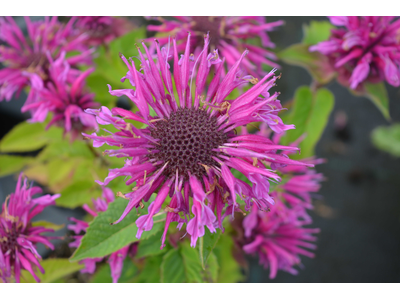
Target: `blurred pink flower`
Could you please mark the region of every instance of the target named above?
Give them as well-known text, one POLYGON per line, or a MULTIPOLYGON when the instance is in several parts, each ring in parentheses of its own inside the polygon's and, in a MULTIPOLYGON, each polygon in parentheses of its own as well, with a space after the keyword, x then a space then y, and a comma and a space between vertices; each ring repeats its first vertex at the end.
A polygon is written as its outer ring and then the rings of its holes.
POLYGON ((25 17, 28 34, 26 38, 12 17, 0 17, 0 40, 7 44, 0 46, 0 60, 6 67, 0 71, 0 102, 4 99, 9 102, 15 93, 20 93, 24 87, 29 86, 29 78, 26 73, 35 74, 43 80, 48 80, 49 56, 53 58, 57 57, 62 52, 68 52, 77 51, 79 54, 66 58, 67 62, 72 66, 76 66, 80 64, 91 64, 91 58, 92 50, 87 48, 84 43, 89 35, 77 33, 72 27, 77 18, 73 17, 66 25, 58 22, 57 17, 45 17, 45 21, 31 21, 29 17, 25 17))
POLYGON ((400 20, 393 17, 378 16, 348 17, 328 17, 331 23, 341 28, 331 30, 331 35, 328 41, 324 41, 310 47, 310 51, 317 51, 329 57, 332 64, 339 74, 338 79, 340 83, 353 89, 359 88, 362 83, 368 81, 373 83, 385 80, 391 85, 396 87, 400 86, 400 20))
POLYGON ((36 281, 40 281, 36 274, 34 269, 38 268, 43 274, 45 271, 40 264, 41 257, 35 247, 37 243, 41 243, 53 250, 54 246, 50 242, 51 237, 41 235, 46 232, 52 232, 55 230, 45 228, 41 226, 34 226, 31 221, 33 217, 37 215, 47 206, 55 204, 54 200, 61 196, 58 194, 52 196, 46 195, 33 199, 34 195, 42 192, 41 188, 28 185, 27 178, 23 179, 22 172, 19 176, 15 192, 10 195, 3 204, 2 211, 0 215, 0 279, 4 282, 9 282, 13 280, 20 282, 21 269, 24 269, 30 272, 36 281))
MULTIPOLYGON (((190 53, 200 52, 203 47, 203 36, 209 32, 211 38, 209 42, 211 49, 218 48, 220 54, 226 61, 229 69, 233 66, 245 50, 249 50, 248 56, 242 60, 242 64, 248 74, 255 76, 259 76, 263 77, 266 74, 261 67, 265 64, 272 67, 279 68, 279 65, 274 62, 277 58, 273 52, 266 50, 266 48, 274 48, 275 44, 270 39, 267 34, 268 31, 272 31, 285 23, 281 20, 270 23, 266 23, 266 18, 262 16, 254 17, 248 16, 244 17, 206 16, 178 16, 173 20, 169 20, 159 17, 150 18, 161 22, 161 25, 150 25, 147 27, 149 31, 156 31, 160 33, 165 33, 169 36, 175 36, 178 44, 177 49, 182 52, 185 48, 185 40, 189 31, 192 35, 190 46, 190 53), (246 41, 249 39, 258 39, 262 42, 260 47, 246 41)), ((169 37, 158 37, 160 44, 165 44, 169 41, 169 37)), ((149 38, 148 42, 154 38, 149 38)))
POLYGON ((82 72, 76 69, 72 69, 65 58, 65 52, 62 52, 55 62, 50 55, 47 56, 49 64, 48 71, 48 78, 44 80, 34 73, 29 73, 25 74, 31 80, 31 88, 26 102, 21 110, 22 112, 29 111, 32 116, 29 122, 44 122, 48 113, 52 112, 52 119, 48 124, 46 129, 54 124, 64 128, 64 133, 71 132, 71 140, 79 136, 81 132, 90 129, 98 130, 98 126, 94 117, 84 113, 84 109, 99 107, 98 103, 93 101, 95 95, 86 92, 85 79, 90 73, 94 71, 94 67, 82 72))

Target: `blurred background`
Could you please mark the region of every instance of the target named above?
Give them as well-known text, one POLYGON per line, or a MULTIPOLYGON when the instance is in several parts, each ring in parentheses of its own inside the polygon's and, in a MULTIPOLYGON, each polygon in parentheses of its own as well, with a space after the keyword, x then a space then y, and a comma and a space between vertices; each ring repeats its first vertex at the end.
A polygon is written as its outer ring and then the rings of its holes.
MULTIPOLYGON (((400 282, 400 160, 375 148, 371 142, 371 131, 378 126, 390 124, 367 98, 353 96, 346 88, 333 81, 327 87, 335 95, 335 106, 322 137, 317 146, 316 153, 318 157, 326 158, 327 162, 316 167, 326 178, 320 191, 320 198, 314 201, 315 210, 310 212, 314 221, 313 226, 321 229, 317 242, 316 258, 312 259, 302 256, 303 268, 296 277, 280 271, 274 281, 268 278, 269 273, 258 264, 258 258, 249 257, 249 282, 400 282)), ((276 52, 302 40, 302 24, 315 20, 326 20, 326 17, 267 17, 267 21, 285 20, 286 24, 274 32, 269 33, 270 38, 276 45, 276 52)), ((291 100, 297 87, 311 84, 311 77, 303 68, 287 65, 280 60, 282 78, 278 83, 278 88, 281 93, 280 100, 284 103, 291 100)), ((0 102, 0 139, 16 125, 29 117, 19 112, 26 96, 23 92, 19 98, 8 102, 0 102)), ((71 210, 59 207, 48 207, 41 216, 52 222, 68 224, 67 217, 74 216, 80 218, 85 214, 79 209, 71 210)), ((393 124, 400 121, 400 89, 386 85, 390 101, 390 112, 393 124)), ((6 196, 15 190, 16 179, 13 175, 0 178, 0 204, 4 201, 6 196)), ((146 25, 148 21, 141 17, 129 17, 138 26, 146 25)), ((25 23, 22 17, 15 19, 22 29, 25 23)), ((39 250, 46 258, 46 251, 44 247, 39 250)), ((67 234, 65 229, 57 234, 67 234)))

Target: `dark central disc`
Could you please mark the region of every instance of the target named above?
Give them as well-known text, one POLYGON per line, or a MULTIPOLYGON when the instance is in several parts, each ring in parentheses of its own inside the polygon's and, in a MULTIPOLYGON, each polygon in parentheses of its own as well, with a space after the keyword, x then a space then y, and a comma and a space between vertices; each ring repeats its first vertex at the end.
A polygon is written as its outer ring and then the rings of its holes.
POLYGON ((184 175, 184 181, 189 179, 188 172, 201 180, 202 176, 207 174, 204 165, 210 167, 219 165, 211 156, 218 157, 218 153, 211 150, 217 148, 227 142, 227 135, 221 130, 219 132, 216 117, 212 117, 205 111, 201 109, 187 108, 179 108, 176 112, 172 112, 169 118, 155 123, 155 128, 150 129, 152 137, 159 139, 159 144, 154 148, 160 152, 150 154, 149 158, 155 159, 164 163, 169 162, 163 174, 168 177, 175 176, 177 168, 180 176, 184 175))

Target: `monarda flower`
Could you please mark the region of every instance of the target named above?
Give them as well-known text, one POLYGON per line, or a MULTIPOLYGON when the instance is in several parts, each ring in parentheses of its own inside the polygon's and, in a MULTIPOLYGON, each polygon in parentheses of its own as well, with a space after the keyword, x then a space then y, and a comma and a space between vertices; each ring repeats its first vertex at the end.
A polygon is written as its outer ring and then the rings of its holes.
POLYGON ((289 208, 278 199, 269 212, 261 212, 254 206, 251 213, 244 218, 243 223, 245 234, 243 250, 249 254, 258 254, 260 262, 264 267, 270 269, 270 279, 275 278, 279 269, 295 275, 299 272, 294 267, 302 264, 299 255, 302 255, 313 258, 314 254, 306 249, 316 250, 316 245, 309 243, 316 240, 316 236, 311 235, 319 232, 319 229, 305 228, 304 226, 310 224, 311 220, 304 220, 304 216, 303 212, 293 208, 289 208))
POLYGON ((86 33, 90 37, 84 42, 90 46, 98 46, 103 44, 107 44, 116 38, 125 34, 133 29, 133 24, 125 18, 121 17, 118 18, 109 16, 84 16, 80 17, 77 17, 78 19, 76 26, 82 33, 86 33))
POLYGON ((340 83, 353 89, 360 88, 360 84, 367 81, 374 83, 385 80, 391 85, 397 87, 400 85, 400 19, 395 20, 395 17, 374 16, 358 17, 328 17, 333 25, 344 27, 331 30, 331 35, 328 41, 321 42, 316 45, 310 47, 310 51, 318 51, 327 56, 334 67, 338 71, 339 75, 338 79, 340 83))
POLYGON ((27 179, 23 179, 22 172, 19 176, 15 192, 10 195, 3 204, 2 211, 0 215, 0 278, 3 282, 20 281, 21 270, 24 269, 30 272, 36 281, 40 281, 33 269, 38 268, 43 274, 44 271, 39 262, 41 258, 35 247, 37 243, 41 243, 53 250, 54 246, 49 241, 50 237, 41 235, 46 232, 53 232, 53 229, 49 229, 39 226, 34 226, 31 221, 33 217, 39 214, 46 206, 55 204, 54 200, 61 196, 57 194, 52 196, 46 195, 33 199, 32 197, 37 194, 42 192, 42 188, 34 187, 28 185, 27 179))
MULTIPOLYGON (((189 33, 184 55, 179 59, 175 38, 173 42, 174 66, 173 64, 174 86, 167 62, 168 50, 160 48, 156 40, 155 45, 158 56, 158 65, 152 59, 146 60, 139 48, 139 56, 143 73, 136 70, 134 63, 121 56, 129 70, 126 77, 136 89, 113 90, 109 85, 110 94, 117 96, 125 95, 135 103, 140 112, 135 113, 119 108, 87 109, 87 113, 95 115, 98 123, 103 125, 112 124, 118 131, 107 136, 99 136, 95 133, 85 136, 93 140, 93 147, 101 147, 104 143, 121 149, 108 149, 103 153, 113 156, 126 158, 124 167, 110 170, 108 177, 100 184, 104 186, 119 176, 130 177, 125 184, 136 184, 131 192, 122 196, 130 201, 123 214, 114 224, 119 222, 135 207, 143 206, 142 201, 147 202, 153 193, 157 193, 155 200, 150 204, 147 215, 141 216, 136 222, 138 228, 137 237, 153 228, 153 216, 159 212, 167 197, 171 197, 170 203, 166 206, 167 218, 162 244, 164 244, 167 228, 171 222, 178 222, 178 226, 188 223, 186 229, 191 237, 191 245, 195 247, 197 239, 205 234, 205 225, 212 233, 218 228, 222 229, 222 219, 240 209, 236 199, 236 195, 243 199, 249 208, 253 202, 261 209, 267 210, 273 202, 269 195, 269 180, 280 181, 279 176, 268 166, 271 162, 289 164, 304 164, 275 153, 276 149, 296 152, 299 148, 277 145, 267 138, 255 135, 237 135, 234 128, 254 122, 269 123, 274 131, 282 132, 295 126, 284 125, 277 115, 281 108, 277 92, 270 94, 269 89, 274 86, 277 78, 272 71, 247 91, 235 99, 227 100, 228 96, 235 88, 252 80, 252 76, 242 76, 239 67, 248 51, 244 52, 226 75, 222 76, 223 62, 219 59, 216 49, 213 53, 207 54, 209 38, 205 37, 205 47, 192 66, 190 51, 191 37, 189 33), (252 185, 234 177, 230 169, 236 169, 247 177, 252 185), (129 120, 141 122, 145 125, 140 129, 133 127, 129 120), (214 64, 215 74, 208 84, 207 79, 214 64), (195 80, 193 73, 197 71, 195 80)), ((151 57, 150 50, 143 44, 147 57, 151 57)))
POLYGON ((32 73, 28 74, 31 82, 31 89, 26 102, 20 111, 24 112, 29 111, 32 116, 29 122, 43 122, 50 111, 52 114, 52 119, 48 124, 46 129, 53 125, 53 124, 64 128, 64 133, 70 132, 72 139, 76 138, 82 130, 97 129, 98 127, 94 117, 84 113, 84 109, 98 107, 97 103, 93 101, 94 94, 88 93, 85 87, 85 79, 90 73, 94 71, 94 67, 82 72, 71 68, 65 57, 65 52, 62 52, 57 60, 54 61, 49 54, 48 57, 49 64, 48 70, 49 74, 47 80, 43 81, 39 75, 32 73))
MULTIPOLYGON (((123 266, 123 262, 126 257, 128 253, 135 249, 136 246, 132 244, 125 247, 107 256, 107 261, 110 266, 112 279, 115 284, 118 280, 121 274, 123 266)), ((108 188, 103 188, 103 193, 101 198, 95 199, 92 200, 93 204, 93 209, 91 209, 86 203, 83 207, 85 211, 94 217, 96 217, 99 212, 103 212, 107 210, 109 203, 114 201, 114 196, 112 191, 108 188)), ((88 258, 78 262, 85 265, 85 268, 80 271, 82 273, 86 273, 93 274, 96 269, 96 262, 99 262, 105 259, 105 256, 100 258, 88 258)), ((87 222, 73 218, 69 218, 77 224, 73 224, 66 226, 76 234, 82 233, 82 231, 86 232, 86 229, 90 226, 87 222)), ((83 235, 74 236, 75 241, 69 244, 70 247, 79 247, 83 235)))
POLYGON ((49 59, 47 53, 53 58, 57 58, 62 51, 69 52, 76 51, 80 54, 66 58, 71 67, 80 64, 90 64, 92 51, 85 46, 84 41, 89 37, 85 34, 76 34, 72 27, 77 18, 73 18, 65 25, 57 21, 57 17, 45 17, 45 21, 36 21, 32 22, 29 17, 25 17, 28 33, 28 37, 24 36, 21 30, 15 22, 12 17, 0 17, 0 40, 4 41, 6 45, 0 45, 0 62, 4 64, 7 68, 0 70, 0 102, 5 98, 8 102, 16 92, 18 93, 30 83, 27 73, 37 74, 43 80, 47 80, 48 76, 49 59))
MULTIPOLYGON (((247 72, 254 76, 265 75, 262 69, 263 64, 277 68, 280 66, 274 62, 278 57, 272 52, 265 49, 275 47, 266 33, 273 30, 277 27, 284 24, 283 20, 270 23, 266 23, 265 17, 241 17, 237 16, 233 17, 205 16, 177 17, 173 20, 167 20, 160 17, 152 18, 163 23, 160 25, 148 25, 147 30, 168 34, 176 37, 178 44, 178 51, 184 50, 186 37, 188 30, 192 35, 190 47, 191 53, 200 52, 203 47, 203 35, 209 33, 211 37, 210 44, 210 49, 218 48, 221 56, 225 58, 229 68, 233 66, 240 58, 242 53, 247 49, 249 50, 248 56, 244 58, 242 63, 247 72), (261 47, 246 42, 247 39, 252 39, 255 38, 260 39, 261 43, 261 47)), ((169 37, 159 38, 160 44, 166 44, 169 37)))

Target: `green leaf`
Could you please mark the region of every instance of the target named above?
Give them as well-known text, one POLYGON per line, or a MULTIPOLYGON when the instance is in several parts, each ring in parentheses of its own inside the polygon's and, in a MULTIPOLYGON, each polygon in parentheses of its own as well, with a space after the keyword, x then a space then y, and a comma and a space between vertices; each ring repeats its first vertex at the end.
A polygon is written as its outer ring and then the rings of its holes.
POLYGON ((285 49, 277 54, 279 58, 289 65, 293 65, 298 66, 305 68, 316 81, 321 84, 325 84, 332 80, 335 75, 335 71, 329 63, 327 57, 318 52, 309 52, 309 45, 305 44, 294 44, 285 49))
POLYGON ((207 267, 205 271, 206 273, 206 277, 207 277, 209 282, 217 282, 218 278, 218 274, 219 268, 218 260, 215 254, 213 253, 211 253, 208 260, 207 267))
POLYGON ((57 206, 69 208, 74 208, 79 207, 85 204, 91 203, 91 198, 96 198, 100 196, 102 191, 96 183, 92 180, 84 180, 78 181, 73 183, 61 192, 61 196, 56 201, 57 206))
POLYGON ((329 37, 331 33, 331 29, 336 28, 328 21, 318 21, 312 20, 309 25, 304 24, 303 27, 303 32, 304 36, 302 41, 304 44, 313 45, 323 41, 328 40, 329 37))
MULTIPOLYGON (((45 271, 43 275, 39 271, 36 273, 42 283, 49 283, 54 282, 66 276, 74 273, 84 268, 84 264, 73 263, 69 262, 68 259, 55 258, 53 259, 47 259, 42 261, 41 264, 45 271)), ((36 282, 35 280, 29 272, 25 270, 22 270, 21 282, 33 283, 36 282)))
POLYGON ((220 237, 222 232, 221 230, 217 229, 217 233, 212 233, 208 230, 205 230, 205 234, 204 236, 200 238, 199 245, 199 249, 200 261, 203 269, 205 269, 207 260, 212 252, 220 237))
POLYGON ((157 234, 153 236, 146 240, 141 241, 138 245, 137 253, 136 253, 135 257, 138 258, 146 257, 150 256, 159 255, 167 251, 167 246, 162 249, 160 249, 161 245, 160 242, 160 238, 157 234))
POLYGON ((202 267, 201 263, 199 260, 197 249, 191 247, 190 244, 185 242, 180 244, 180 248, 182 257, 183 257, 184 265, 186 276, 188 282, 200 282, 198 283, 204 282, 204 279, 202 274, 204 271, 202 267))
POLYGON ((303 86, 296 90, 291 114, 286 118, 287 124, 294 124, 297 128, 294 130, 289 130, 283 138, 282 136, 282 144, 288 145, 298 139, 301 135, 306 134, 306 136, 300 144, 301 152, 300 156, 296 155, 295 159, 308 157, 314 155, 314 149, 316 144, 320 138, 326 125, 334 105, 334 95, 328 90, 323 88, 318 90, 313 94, 309 87, 303 86))
POLYGON ((5 152, 24 152, 36 150, 42 147, 52 140, 60 138, 57 134, 61 133, 59 128, 51 128, 46 132, 44 123, 34 123, 22 122, 14 127, 0 142, 0 151, 5 152))
POLYGON ((241 270, 240 266, 233 256, 232 250, 234 246, 232 237, 227 234, 223 234, 217 243, 216 247, 214 249, 213 254, 214 252, 219 265, 219 269, 217 282, 222 283, 234 283, 239 282, 245 280, 241 270))
POLYGON ((62 140, 50 144, 43 150, 40 153, 37 158, 38 161, 44 161, 56 158, 63 158, 80 157, 90 159, 92 160, 94 156, 92 152, 90 151, 86 142, 79 140, 75 141, 72 143, 67 140, 62 140))
POLYGON ((300 144, 301 151, 300 158, 304 158, 309 157, 314 155, 315 147, 317 143, 322 135, 334 106, 334 96, 328 89, 322 88, 317 90, 316 94, 314 97, 314 103, 313 107, 306 129, 307 136, 300 144))
POLYGON ((383 82, 374 84, 365 82, 363 85, 365 90, 365 94, 364 95, 372 101, 377 107, 381 112, 386 119, 386 120, 390 120, 389 105, 389 100, 388 96, 387 91, 383 82))
POLYGON ((145 259, 145 263, 139 274, 135 279, 134 282, 143 283, 160 283, 161 281, 161 271, 160 266, 162 265, 163 257, 160 255, 156 256, 150 256, 145 259))
MULTIPOLYGON (((124 261, 123 264, 123 268, 121 274, 121 275, 118 280, 118 283, 132 283, 135 277, 138 273, 138 269, 137 267, 128 256, 124 261)), ((107 263, 98 268, 98 269, 94 275, 91 280, 92 283, 112 283, 111 271, 110 267, 111 266, 107 263)))
POLYGON ((4 176, 9 175, 15 173, 19 171, 34 160, 32 157, 28 157, 9 155, 0 155, 0 176, 4 176))
POLYGON ((307 122, 309 121, 310 117, 313 107, 313 95, 309 87, 304 86, 298 88, 295 93, 293 104, 291 110, 291 114, 289 115, 287 120, 288 124, 294 124, 296 127, 296 129, 288 130, 282 138, 282 144, 288 145, 296 140, 303 134, 306 132, 307 122))
POLYGON ((185 281, 185 269, 183 263, 183 259, 178 249, 170 249, 164 256, 161 265, 161 283, 181 283, 185 281))
POLYGON ((396 157, 400 157, 400 124, 394 124, 387 127, 381 126, 373 130, 372 135, 372 141, 375 146, 379 149, 387 152, 396 157))
MULTIPOLYGON (((103 257, 116 251, 138 240, 136 237, 137 229, 135 222, 138 217, 134 208, 120 223, 113 225, 109 225, 118 219, 122 214, 129 201, 118 197, 114 202, 110 203, 106 212, 100 212, 89 225, 86 234, 85 234, 79 247, 70 259, 72 261, 76 261, 88 258, 94 258, 103 257)), ((158 233, 162 229, 163 224, 155 222, 151 231, 144 231, 140 240, 144 240, 158 233)), ((152 201, 150 200, 145 205, 146 209, 139 212, 143 215, 152 201)))
POLYGON ((39 221, 37 221, 32 223, 33 228, 34 227, 38 226, 40 227, 44 227, 49 229, 53 229, 55 231, 59 230, 65 227, 65 224, 54 224, 54 223, 43 220, 39 221))

